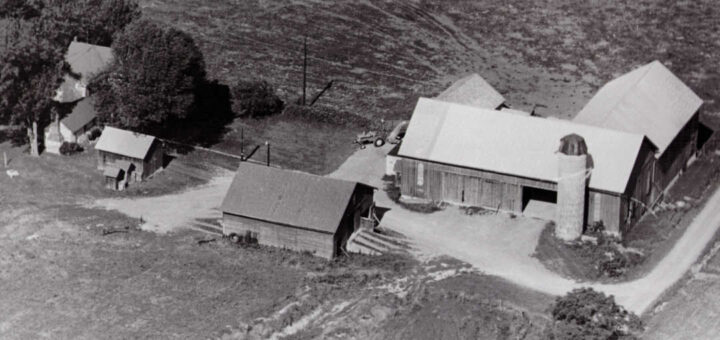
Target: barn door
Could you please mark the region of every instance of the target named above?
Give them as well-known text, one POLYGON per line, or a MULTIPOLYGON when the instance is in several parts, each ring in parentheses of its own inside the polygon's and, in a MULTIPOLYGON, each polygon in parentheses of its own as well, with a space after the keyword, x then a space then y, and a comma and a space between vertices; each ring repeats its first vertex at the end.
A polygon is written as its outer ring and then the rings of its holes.
POLYGON ((463 177, 459 175, 451 173, 443 173, 443 192, 442 197, 443 201, 451 203, 460 204, 464 204, 465 194, 464 189, 463 177))

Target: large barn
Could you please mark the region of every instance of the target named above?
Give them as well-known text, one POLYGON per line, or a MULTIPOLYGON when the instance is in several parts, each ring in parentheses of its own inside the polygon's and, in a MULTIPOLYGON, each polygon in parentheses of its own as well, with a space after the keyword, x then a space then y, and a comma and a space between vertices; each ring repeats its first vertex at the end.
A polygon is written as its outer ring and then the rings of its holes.
POLYGON ((663 192, 696 151, 697 112, 702 101, 660 63, 654 62, 606 84, 574 121, 534 117, 423 98, 418 101, 398 155, 395 171, 402 195, 465 205, 522 213, 535 201, 553 204, 558 202, 558 184, 561 158, 557 152, 562 138, 571 135, 579 135, 587 145, 587 183, 583 211, 585 223, 603 222, 607 231, 620 234, 626 231, 663 192))
POLYGON ((343 253, 348 239, 372 213, 374 188, 364 184, 269 167, 242 162, 222 204, 223 220, 223 233, 230 236, 236 235, 256 240, 259 244, 299 251, 306 251, 320 257, 332 258, 343 253))
POLYGON ((124 183, 138 182, 142 181, 163 168, 163 152, 161 142, 152 136, 142 134, 107 126, 106 125, 95 147, 98 153, 98 169, 104 170, 108 167, 118 168, 119 169, 124 168, 125 161, 129 162, 131 166, 125 173, 124 183))

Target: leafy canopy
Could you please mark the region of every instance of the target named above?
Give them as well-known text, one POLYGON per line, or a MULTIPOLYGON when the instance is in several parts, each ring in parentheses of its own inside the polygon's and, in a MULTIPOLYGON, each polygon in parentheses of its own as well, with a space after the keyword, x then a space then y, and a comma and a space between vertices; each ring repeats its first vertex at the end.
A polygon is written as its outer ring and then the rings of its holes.
POLYGON ((96 95, 97 107, 101 120, 111 124, 149 133, 154 133, 162 130, 163 125, 187 118, 196 107, 196 95, 199 89, 205 82, 205 65, 203 56, 191 37, 187 34, 174 28, 164 28, 151 21, 141 19, 128 25, 124 31, 117 36, 113 44, 114 61, 107 70, 96 77, 90 84, 90 91, 96 95))

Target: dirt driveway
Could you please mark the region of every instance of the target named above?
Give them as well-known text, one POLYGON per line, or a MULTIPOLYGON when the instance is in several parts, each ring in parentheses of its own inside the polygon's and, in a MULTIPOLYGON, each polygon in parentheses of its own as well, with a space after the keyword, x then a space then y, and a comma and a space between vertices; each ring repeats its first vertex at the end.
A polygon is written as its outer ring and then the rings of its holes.
MULTIPOLYGON (((429 214, 416 213, 403 208, 390 201, 382 190, 376 193, 377 205, 391 208, 381 221, 382 226, 399 232, 410 238, 421 256, 448 255, 468 263, 484 273, 501 277, 523 286, 554 295, 561 295, 574 288, 589 285, 596 289, 615 296, 617 301, 630 310, 640 314, 648 310, 660 295, 680 279, 700 256, 720 225, 720 214, 713 213, 720 207, 720 191, 715 193, 708 201, 706 207, 695 219, 667 256, 647 276, 634 281, 618 284, 582 284, 562 277, 548 270, 536 259, 531 256, 538 241, 544 221, 521 217, 512 218, 507 214, 468 216, 451 206, 440 212, 429 214)), ((385 164, 384 155, 390 147, 359 149, 345 164, 328 176, 352 180, 362 181, 381 188, 385 164)))

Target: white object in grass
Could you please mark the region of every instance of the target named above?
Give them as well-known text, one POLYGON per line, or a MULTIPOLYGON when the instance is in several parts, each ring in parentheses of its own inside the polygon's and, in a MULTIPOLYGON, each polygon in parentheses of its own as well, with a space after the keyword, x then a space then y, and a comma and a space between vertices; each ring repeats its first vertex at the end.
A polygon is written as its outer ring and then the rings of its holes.
POLYGON ((19 172, 16 170, 15 170, 9 169, 11 170, 6 170, 7 175, 12 179, 13 178, 17 176, 19 176, 19 172))

